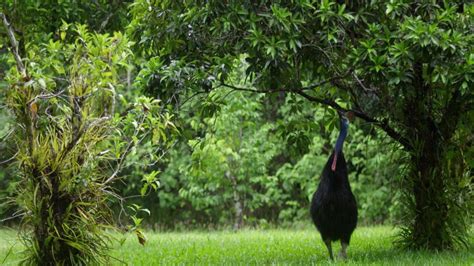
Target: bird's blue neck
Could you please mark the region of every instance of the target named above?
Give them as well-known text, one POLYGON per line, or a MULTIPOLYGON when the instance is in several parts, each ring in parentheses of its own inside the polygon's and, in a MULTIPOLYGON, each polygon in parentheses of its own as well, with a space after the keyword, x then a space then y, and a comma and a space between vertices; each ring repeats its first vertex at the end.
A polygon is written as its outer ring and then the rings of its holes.
POLYGON ((348 123, 348 122, 343 119, 341 121, 341 127, 340 132, 338 138, 336 142, 335 149, 335 153, 337 154, 342 150, 344 141, 347 135, 348 123))
POLYGON ((349 124, 348 120, 345 118, 341 118, 341 127, 338 139, 337 140, 334 153, 333 161, 331 165, 331 170, 336 172, 337 160, 339 154, 342 150, 344 141, 347 135, 348 124, 349 124))

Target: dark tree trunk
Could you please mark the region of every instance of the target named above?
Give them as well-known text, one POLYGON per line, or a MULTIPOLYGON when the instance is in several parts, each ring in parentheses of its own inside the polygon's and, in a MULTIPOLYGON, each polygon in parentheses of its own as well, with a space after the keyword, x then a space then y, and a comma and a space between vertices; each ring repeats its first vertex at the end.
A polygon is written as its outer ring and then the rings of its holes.
POLYGON ((412 238, 414 246, 418 248, 425 248, 439 250, 451 247, 452 242, 449 236, 447 225, 448 225, 448 207, 450 204, 449 200, 446 196, 446 185, 443 172, 443 165, 441 159, 443 156, 443 143, 431 134, 428 134, 422 144, 421 150, 412 154, 412 168, 410 174, 413 186, 413 193, 415 202, 414 211, 415 217, 412 230, 412 238))
POLYGON ((442 250, 456 248, 459 244, 468 245, 467 238, 470 223, 466 216, 466 211, 469 207, 469 188, 465 185, 464 176, 466 166, 462 154, 453 144, 438 137, 432 139, 433 135, 427 134, 425 139, 421 142, 419 152, 413 152, 411 156, 411 168, 408 179, 412 183, 413 199, 412 209, 414 214, 413 221, 408 222, 409 235, 407 239, 408 247, 420 249, 442 250))
POLYGON ((408 206, 413 211, 414 217, 413 221, 408 221, 407 227, 409 234, 405 240, 410 248, 425 248, 435 250, 451 249, 464 239, 467 234, 467 224, 463 223, 462 210, 465 206, 455 201, 461 193, 462 189, 458 186, 462 179, 464 164, 463 160, 454 159, 458 157, 463 158, 458 149, 451 139, 456 130, 460 115, 462 112, 463 104, 458 90, 454 90, 446 106, 440 121, 436 121, 433 109, 433 90, 423 79, 422 63, 414 63, 414 86, 413 91, 406 103, 406 114, 404 123, 407 129, 407 136, 412 143, 409 178, 413 195, 413 204, 408 206), (453 172, 450 168, 456 168, 453 172))
POLYGON ((35 239, 38 245, 38 254, 40 254, 40 258, 41 264, 48 265, 54 265, 56 261, 67 261, 69 256, 71 255, 70 252, 74 253, 73 249, 69 248, 68 244, 64 240, 60 240, 58 244, 51 243, 48 239, 52 231, 60 235, 64 233, 63 228, 64 216, 71 203, 70 197, 66 194, 59 192, 59 183, 58 176, 53 172, 49 170, 50 174, 46 176, 41 175, 38 171, 33 171, 33 174, 36 186, 38 186, 38 198, 40 202, 38 206, 39 216, 39 220, 35 227, 35 239), (50 188, 45 180, 49 180, 50 188))
POLYGON ((418 249, 423 248, 435 250, 449 249, 453 247, 456 234, 453 229, 452 219, 457 219, 455 214, 457 207, 449 186, 456 185, 456 175, 463 175, 458 172, 454 173, 448 170, 449 165, 464 164, 460 161, 448 159, 446 155, 452 146, 451 139, 455 131, 460 112, 459 93, 455 92, 447 106, 441 122, 436 122, 432 110, 432 90, 423 79, 422 63, 414 63, 414 88, 406 104, 406 114, 404 123, 407 129, 407 138, 412 141, 410 168, 408 179, 413 193, 412 204, 408 205, 414 215, 413 220, 407 223, 408 234, 405 240, 409 247, 418 249))

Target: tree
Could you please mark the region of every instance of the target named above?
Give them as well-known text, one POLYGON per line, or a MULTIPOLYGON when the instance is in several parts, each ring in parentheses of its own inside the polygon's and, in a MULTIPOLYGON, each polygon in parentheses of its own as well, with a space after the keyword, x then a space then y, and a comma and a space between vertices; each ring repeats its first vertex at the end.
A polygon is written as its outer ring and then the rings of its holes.
MULTIPOLYGON (((222 109, 212 117, 205 119, 205 125, 209 130, 203 139, 193 140, 191 144, 194 148, 192 156, 192 163, 191 175, 202 180, 202 191, 207 192, 220 191, 223 200, 215 203, 220 204, 231 201, 234 213, 234 230, 240 229, 244 223, 245 210, 254 210, 262 204, 259 197, 266 192, 267 170, 267 166, 276 152, 276 148, 269 133, 274 127, 270 124, 264 124, 258 111, 261 105, 257 100, 245 96, 240 92, 225 96, 222 109), (256 187, 262 187, 258 193, 256 187)), ((225 91, 216 92, 216 94, 227 94, 225 91)), ((222 97, 226 95, 214 95, 214 97, 222 97)))
MULTIPOLYGON (((20 55, 18 44, 13 28, 4 14, 0 14, 11 44, 10 49, 17 66, 6 75, 9 86, 6 101, 6 105, 15 122, 10 142, 14 143, 16 153, 13 159, 21 177, 16 199, 23 212, 22 238, 28 251, 25 261, 38 265, 102 264, 107 262, 110 242, 106 230, 114 227, 109 201, 115 197, 120 198, 114 191, 112 184, 120 178, 120 172, 127 156, 135 146, 150 139, 159 143, 167 128, 174 128, 170 121, 170 117, 162 113, 159 101, 144 97, 126 106, 117 101, 124 86, 120 80, 129 64, 131 53, 127 37, 120 33, 109 34, 91 34, 84 25, 75 26, 64 23, 61 27, 60 39, 37 45, 27 42, 25 54, 20 55)), ((156 187, 154 175, 144 179, 145 186, 156 187)), ((141 231, 136 231, 140 242, 144 241, 141 231)), ((133 216, 136 227, 141 220, 133 216)))
POLYGON ((447 249, 467 245, 466 236, 472 217, 472 184, 468 162, 472 162, 472 127, 474 63, 473 4, 461 4, 445 1, 389 1, 385 0, 365 1, 208 1, 204 4, 199 1, 154 1, 137 0, 132 5, 130 31, 137 44, 135 48, 150 61, 143 70, 148 88, 157 91, 161 98, 170 99, 177 103, 184 101, 180 96, 192 93, 204 93, 226 87, 232 89, 272 95, 278 92, 296 94, 312 102, 341 111, 352 111, 356 116, 377 126, 409 153, 410 170, 406 175, 404 186, 406 211, 401 243, 410 248, 447 249), (232 70, 232 61, 244 54, 249 65, 247 76, 257 89, 237 87, 226 83, 226 77, 232 70))

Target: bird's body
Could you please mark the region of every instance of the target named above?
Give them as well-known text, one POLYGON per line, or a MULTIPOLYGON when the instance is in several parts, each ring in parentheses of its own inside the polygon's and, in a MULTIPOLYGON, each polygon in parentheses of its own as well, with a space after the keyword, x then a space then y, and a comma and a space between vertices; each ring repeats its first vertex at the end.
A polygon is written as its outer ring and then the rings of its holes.
POLYGON ((323 170, 317 191, 313 195, 310 212, 314 223, 328 249, 331 259, 333 259, 331 244, 332 241, 340 241, 342 246, 341 256, 346 257, 346 249, 349 244, 351 236, 357 224, 357 208, 356 201, 350 186, 347 173, 347 165, 342 150, 342 143, 347 132, 341 131, 336 148, 329 158, 323 170), (337 156, 336 160, 333 156, 337 156))

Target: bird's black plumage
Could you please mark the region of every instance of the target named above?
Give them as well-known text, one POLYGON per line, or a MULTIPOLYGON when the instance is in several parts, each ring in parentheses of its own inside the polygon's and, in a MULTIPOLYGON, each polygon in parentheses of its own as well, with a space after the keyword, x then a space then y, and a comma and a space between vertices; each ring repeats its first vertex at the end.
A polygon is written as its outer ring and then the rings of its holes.
POLYGON ((356 226, 358 215, 356 201, 350 186, 347 173, 347 165, 342 150, 337 153, 337 161, 335 171, 331 169, 335 153, 334 151, 329 158, 323 170, 318 188, 313 196, 310 210, 312 219, 328 249, 331 259, 333 259, 331 244, 332 241, 340 240, 342 245, 341 256, 346 257, 345 249, 349 244, 351 236, 356 226))

